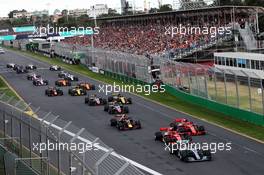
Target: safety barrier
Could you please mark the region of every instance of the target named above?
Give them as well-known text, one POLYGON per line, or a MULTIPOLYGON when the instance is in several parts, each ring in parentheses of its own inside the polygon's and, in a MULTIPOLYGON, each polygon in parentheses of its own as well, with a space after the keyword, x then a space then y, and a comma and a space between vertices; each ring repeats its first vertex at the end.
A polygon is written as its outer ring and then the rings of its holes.
MULTIPOLYGON (((88 132, 84 128, 80 129, 71 123, 60 119, 60 116, 56 115, 51 112, 42 111, 39 107, 35 107, 29 103, 25 105, 23 101, 19 101, 16 99, 4 94, 0 94, 0 129, 1 135, 0 140, 7 140, 10 142, 6 142, 6 147, 11 148, 17 157, 9 160, 11 167, 8 168, 10 172, 14 171, 14 166, 17 167, 14 172, 9 174, 18 174, 20 172, 26 172, 28 167, 34 172, 43 175, 89 175, 94 174, 98 175, 113 174, 117 175, 121 174, 132 175, 143 175, 145 174, 129 161, 102 142, 101 140, 88 132), (45 144, 46 148, 40 152, 40 146, 35 148, 36 144, 45 144), (30 115, 26 112, 29 107, 33 110, 34 115, 30 115), (87 146, 92 149, 86 150, 87 146)), ((27 175, 32 174, 28 172, 27 175)), ((7 157, 12 158, 12 156, 7 157)))

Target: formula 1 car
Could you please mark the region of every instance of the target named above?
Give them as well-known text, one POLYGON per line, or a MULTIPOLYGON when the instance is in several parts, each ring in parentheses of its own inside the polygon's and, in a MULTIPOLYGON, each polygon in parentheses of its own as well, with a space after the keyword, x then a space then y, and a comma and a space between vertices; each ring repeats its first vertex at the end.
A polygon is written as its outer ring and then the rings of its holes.
POLYGON ((78 86, 71 88, 68 90, 68 93, 72 96, 83 96, 87 94, 87 92, 83 89, 78 86))
POLYGON ((34 70, 38 68, 34 65, 30 64, 25 67, 27 70, 34 70))
POLYGON ((5 66, 8 68, 12 68, 13 69, 18 66, 17 64, 13 63, 9 63, 5 66))
POLYGON ((49 87, 49 88, 45 90, 45 95, 50 96, 48 97, 55 96, 62 96, 63 95, 63 91, 61 89, 53 87, 49 87))
POLYGON ((174 120, 170 125, 170 127, 172 127, 175 131, 177 130, 178 132, 185 133, 189 135, 195 136, 200 135, 204 135, 206 134, 204 126, 199 126, 195 124, 192 122, 191 122, 184 118, 178 118, 174 120))
POLYGON ((132 99, 131 98, 127 98, 120 94, 117 94, 113 93, 112 95, 108 97, 108 102, 118 102, 124 104, 132 104, 132 99))
POLYGON ((167 128, 160 128, 160 131, 155 133, 155 141, 161 141, 167 144, 170 143, 172 143, 183 140, 192 140, 191 136, 187 134, 183 133, 180 133, 176 131, 170 130, 167 128))
POLYGON ((13 69, 15 69, 17 74, 28 73, 28 70, 26 69, 22 66, 18 66, 13 69))
POLYGON ((62 79, 58 79, 60 80, 55 81, 55 85, 58 86, 71 86, 71 82, 68 80, 62 79))
POLYGON ((188 162, 206 161, 211 161, 212 159, 211 149, 201 149, 195 148, 194 144, 189 143, 189 141, 187 140, 183 140, 172 144, 169 144, 170 150, 170 154, 176 155, 181 161, 188 162), (183 145, 184 143, 184 147, 183 145), (183 148, 185 149, 182 149, 183 148))
POLYGON ((79 79, 79 78, 73 75, 63 71, 61 71, 58 75, 59 78, 63 78, 67 80, 74 81, 78 81, 79 79))
POLYGON ((61 67, 57 65, 53 65, 51 66, 50 66, 49 70, 52 71, 61 71, 61 67))
POLYGON ((86 90, 95 90, 95 85, 93 85, 89 83, 85 82, 80 82, 82 83, 78 83, 78 86, 86 90))
POLYGON ((122 104, 115 102, 110 102, 104 106, 104 111, 108 112, 110 114, 120 114, 129 113, 129 108, 127 106, 123 106, 122 104))
POLYGON ((27 75, 27 80, 32 80, 30 81, 35 80, 41 78, 41 76, 34 73, 30 73, 32 74, 27 75))
POLYGON ((33 80, 33 85, 38 86, 47 86, 49 84, 48 81, 49 80, 45 80, 41 78, 33 80))
POLYGON ((100 97, 96 97, 98 96, 94 94, 94 95, 89 96, 85 98, 85 104, 88 104, 90 106, 102 105, 106 105, 107 104, 107 100, 100 97))
POLYGON ((135 120, 129 117, 125 114, 120 114, 122 115, 117 115, 113 118, 110 121, 110 125, 117 128, 119 130, 128 130, 137 129, 141 129, 141 122, 139 120, 135 120))

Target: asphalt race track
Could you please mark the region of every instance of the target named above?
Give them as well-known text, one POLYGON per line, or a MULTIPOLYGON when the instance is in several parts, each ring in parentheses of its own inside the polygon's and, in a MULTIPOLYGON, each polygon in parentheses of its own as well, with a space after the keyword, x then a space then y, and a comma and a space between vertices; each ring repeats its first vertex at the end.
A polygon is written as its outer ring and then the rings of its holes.
MULTIPOLYGON (((25 74, 18 75, 14 72, 2 74, 6 79, 25 100, 26 102, 31 103, 35 106, 40 106, 42 110, 48 111, 52 111, 56 114, 60 115, 62 119, 72 122, 77 126, 85 129, 101 139, 118 153, 137 162, 163 174, 187 175, 191 175, 195 174, 200 175, 208 175, 212 174, 217 175, 264 175, 264 145, 257 142, 215 126, 159 105, 130 94, 124 94, 133 98, 133 104, 129 106, 130 112, 129 116, 140 119, 143 127, 141 130, 134 130, 121 132, 114 128, 110 127, 109 122, 111 116, 103 111, 103 106, 95 107, 90 107, 84 103, 84 97, 72 97, 67 94, 68 88, 63 88, 65 96, 59 97, 48 97, 44 95, 44 90, 48 87, 34 87, 31 82, 27 80, 25 74), (213 161, 208 162, 185 163, 178 160, 178 158, 164 151, 164 144, 154 141, 154 134, 161 127, 166 127, 175 117, 184 117, 189 119, 200 125, 204 125, 208 133, 207 135, 193 137, 194 141, 197 140, 211 143, 228 142, 232 143, 232 147, 231 151, 226 151, 218 152, 213 155, 213 161)), ((36 65, 40 68, 49 68, 48 64, 23 56, 11 51, 6 51, 6 53, 0 56, 0 63, 4 68, 7 63, 12 62, 18 64, 24 65, 32 63, 36 65)), ((36 71, 44 78, 49 80, 50 84, 54 86, 54 81, 57 80, 57 72, 52 72, 46 69, 40 69, 36 71)), ((99 83, 84 77, 79 76, 79 78, 98 85, 99 83)), ((98 87, 97 90, 88 92, 89 93, 98 93, 98 87)))

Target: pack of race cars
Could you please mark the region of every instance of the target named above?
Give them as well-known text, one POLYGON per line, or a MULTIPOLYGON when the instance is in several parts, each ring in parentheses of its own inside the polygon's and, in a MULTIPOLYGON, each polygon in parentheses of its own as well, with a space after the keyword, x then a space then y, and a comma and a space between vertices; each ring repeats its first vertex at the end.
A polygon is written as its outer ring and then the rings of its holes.
MULTIPOLYGON (((68 94, 71 96, 86 96, 83 102, 89 106, 102 106, 104 111, 111 115, 111 117, 113 113, 114 115, 110 120, 110 126, 115 128, 120 131, 142 129, 141 121, 128 116, 129 110, 128 105, 133 104, 132 99, 116 92, 105 98, 95 94, 88 94, 87 91, 95 90, 96 86, 88 82, 79 82, 79 77, 76 76, 62 70, 62 68, 56 65, 49 66, 49 71, 59 71, 58 75, 58 79, 54 82, 55 86, 48 87, 45 91, 45 95, 49 97, 62 96, 64 95, 64 91, 60 87, 68 87, 68 94)), ((154 133, 155 141, 159 141, 163 142, 166 146, 171 148, 170 153, 177 156, 181 160, 186 162, 201 161, 208 161, 212 160, 212 156, 210 150, 205 150, 196 148, 186 149, 185 150, 179 149, 173 149, 172 147, 178 146, 179 144, 183 144, 186 146, 191 145, 193 136, 200 136, 206 134, 205 128, 194 123, 184 118, 176 118, 166 127, 161 127, 158 132, 154 133)), ((47 86, 51 83, 42 77, 42 76, 33 72, 29 73, 29 71, 33 71, 38 68, 34 65, 29 65, 23 66, 12 63, 8 63, 6 67, 14 70, 17 74, 28 73, 26 77, 35 86, 47 86)))

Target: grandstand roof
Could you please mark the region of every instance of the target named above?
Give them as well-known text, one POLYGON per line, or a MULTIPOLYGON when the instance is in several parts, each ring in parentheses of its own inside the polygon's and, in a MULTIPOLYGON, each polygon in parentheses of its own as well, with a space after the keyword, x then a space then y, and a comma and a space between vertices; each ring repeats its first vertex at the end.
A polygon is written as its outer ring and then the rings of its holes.
POLYGON ((225 10, 229 10, 228 12, 230 12, 230 10, 235 9, 237 13, 247 13, 256 12, 257 8, 258 9, 258 13, 264 13, 264 9, 263 7, 255 6, 218 6, 216 7, 210 7, 194 9, 186 10, 179 10, 175 11, 161 12, 145 14, 140 14, 130 15, 120 16, 108 17, 98 18, 98 20, 126 20, 129 18, 133 18, 150 17, 167 15, 176 14, 181 14, 194 12, 197 13, 203 13, 203 12, 208 14, 208 10, 209 11, 214 14, 220 12, 216 10, 221 10, 221 11, 225 10))

